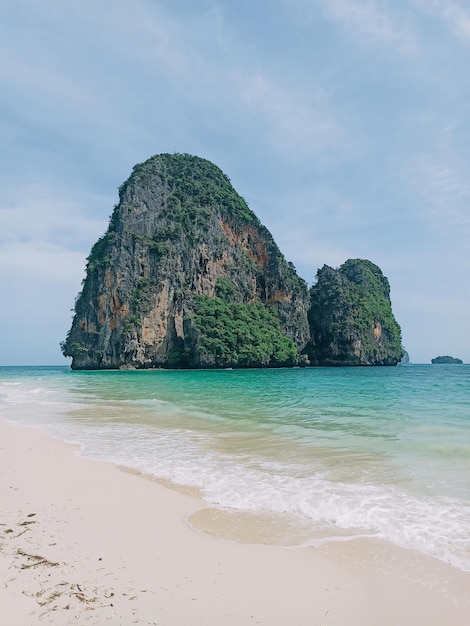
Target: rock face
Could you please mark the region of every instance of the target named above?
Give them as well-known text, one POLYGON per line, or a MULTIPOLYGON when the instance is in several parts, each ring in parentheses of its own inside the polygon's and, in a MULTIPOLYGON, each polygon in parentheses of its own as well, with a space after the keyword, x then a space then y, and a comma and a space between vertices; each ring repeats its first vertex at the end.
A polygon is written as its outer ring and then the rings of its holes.
POLYGON ((207 160, 185 154, 162 154, 136 166, 128 180, 119 189, 120 202, 115 208, 107 231, 91 249, 82 291, 77 298, 72 326, 62 346, 64 356, 71 356, 73 369, 176 367, 250 367, 304 364, 321 365, 396 365, 402 357, 401 332, 391 310, 388 281, 377 266, 366 260, 349 260, 338 269, 325 266, 317 272, 317 283, 308 292, 306 284, 284 258, 269 232, 237 193, 221 170, 207 160))
POLYGON ((76 301, 74 321, 62 348, 64 355, 72 357, 72 369, 88 369, 130 367, 204 367, 294 365, 310 338, 307 315, 309 300, 306 284, 284 258, 270 234, 235 191, 222 171, 208 161, 194 156, 162 153, 135 167, 130 177, 120 188, 120 200, 112 215, 108 231, 94 246, 88 259, 87 272, 82 291, 76 301))
POLYGON ((347 260, 338 270, 325 265, 317 273, 317 283, 310 289, 311 305, 309 317, 312 340, 306 350, 312 364, 329 366, 358 365, 396 365, 404 355, 401 343, 401 330, 394 317, 391 308, 389 282, 378 267, 369 261, 358 259, 347 260))
POLYGON ((461 359, 449 356, 445 355, 447 356, 439 356, 432 359, 431 358, 431 363, 434 364, 462 364, 463 362, 461 359))

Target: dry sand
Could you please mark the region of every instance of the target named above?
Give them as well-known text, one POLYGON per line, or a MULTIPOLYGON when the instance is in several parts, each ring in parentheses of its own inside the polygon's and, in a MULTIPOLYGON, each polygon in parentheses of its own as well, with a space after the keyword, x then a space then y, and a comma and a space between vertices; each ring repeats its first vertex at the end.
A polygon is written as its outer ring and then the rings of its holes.
POLYGON ((81 458, 74 447, 49 437, 41 431, 0 421, 0 623, 10 626, 109 624, 127 626, 134 624, 228 626, 260 624, 267 626, 467 626, 470 622, 470 575, 432 559, 370 539, 312 547, 286 547, 245 544, 212 537, 192 530, 185 520, 190 513, 205 506, 203 502, 140 476, 121 471, 113 465, 81 458))

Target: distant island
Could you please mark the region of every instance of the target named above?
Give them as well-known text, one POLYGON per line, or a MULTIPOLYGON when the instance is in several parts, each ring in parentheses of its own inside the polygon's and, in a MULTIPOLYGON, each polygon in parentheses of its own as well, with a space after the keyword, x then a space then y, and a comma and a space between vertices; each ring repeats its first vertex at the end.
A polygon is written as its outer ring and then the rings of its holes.
POLYGON ((435 358, 431 359, 431 363, 434 364, 462 364, 463 362, 461 359, 453 357, 447 355, 445 356, 439 356, 435 358))

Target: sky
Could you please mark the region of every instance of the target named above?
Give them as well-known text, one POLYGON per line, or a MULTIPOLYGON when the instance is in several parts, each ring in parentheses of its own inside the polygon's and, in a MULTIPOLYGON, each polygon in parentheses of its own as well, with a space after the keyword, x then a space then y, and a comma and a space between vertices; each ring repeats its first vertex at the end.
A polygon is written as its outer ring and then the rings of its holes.
POLYGON ((129 176, 134 165, 162 152, 190 153, 209 159, 224 171, 309 286, 324 263, 337 268, 349 258, 366 258, 377 264, 390 281, 393 312, 402 329, 403 343, 413 363, 428 363, 437 355, 452 355, 470 363, 470 2, 462 0, 151 0, 0 0, 0 365, 67 365, 59 347, 71 324, 74 301, 81 288, 86 259, 94 242, 104 233, 118 196, 118 187, 129 176))

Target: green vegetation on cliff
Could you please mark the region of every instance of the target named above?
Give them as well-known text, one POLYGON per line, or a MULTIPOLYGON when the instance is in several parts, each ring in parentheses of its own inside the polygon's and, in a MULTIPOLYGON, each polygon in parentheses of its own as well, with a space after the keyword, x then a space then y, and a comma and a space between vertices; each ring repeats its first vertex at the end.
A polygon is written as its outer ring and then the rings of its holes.
POLYGON ((123 197, 129 185, 146 186, 157 174, 168 191, 166 209, 171 215, 174 222, 181 225, 187 234, 194 225, 207 223, 215 206, 222 214, 261 226, 260 222, 256 216, 249 208, 245 200, 238 194, 230 183, 230 179, 215 165, 206 159, 199 158, 186 154, 160 154, 157 159, 153 157, 142 163, 135 166, 131 176, 120 188, 120 196, 123 197))
POLYGON ((389 296, 390 290, 388 281, 377 266, 368 260, 350 259, 336 270, 326 265, 317 272, 317 283, 310 289, 311 305, 309 317, 312 336, 312 346, 310 357, 313 363, 332 365, 394 365, 402 358, 401 330, 393 315, 389 296))
POLYGON ((279 322, 272 308, 262 303, 240 304, 225 301, 219 297, 212 298, 204 295, 194 296, 195 306, 194 326, 197 333, 196 347, 207 365, 217 367, 243 367, 290 366, 298 363, 298 354, 295 344, 281 332, 279 322))
POLYGON ((115 233, 108 230, 108 232, 100 238, 97 241, 93 246, 89 256, 88 255, 86 268, 88 274, 93 273, 98 267, 106 265, 109 261, 109 256, 108 256, 110 248, 114 239, 115 233))

